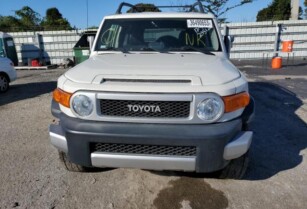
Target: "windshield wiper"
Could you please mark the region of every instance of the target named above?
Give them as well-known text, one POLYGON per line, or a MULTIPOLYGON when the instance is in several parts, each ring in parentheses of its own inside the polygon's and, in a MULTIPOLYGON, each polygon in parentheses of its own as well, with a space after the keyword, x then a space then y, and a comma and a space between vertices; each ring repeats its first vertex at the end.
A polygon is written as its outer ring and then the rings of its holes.
POLYGON ((144 47, 139 49, 141 50, 139 51, 155 51, 160 52, 158 50, 148 47, 144 47))
POLYGON ((167 53, 165 51, 159 50, 149 47, 144 47, 139 50, 141 51, 152 51, 162 53, 167 53))
POLYGON ((120 51, 124 53, 129 53, 129 51, 125 48, 120 48, 110 47, 106 47, 108 48, 100 49, 100 51, 120 51))
POLYGON ((194 51, 209 55, 211 55, 215 56, 216 55, 208 50, 204 49, 191 46, 182 46, 184 47, 174 48, 170 48, 169 51, 194 51))

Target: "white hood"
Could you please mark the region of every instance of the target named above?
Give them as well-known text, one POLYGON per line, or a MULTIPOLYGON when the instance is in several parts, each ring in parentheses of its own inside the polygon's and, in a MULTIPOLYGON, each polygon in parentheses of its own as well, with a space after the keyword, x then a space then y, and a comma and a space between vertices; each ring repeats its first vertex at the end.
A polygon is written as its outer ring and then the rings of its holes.
POLYGON ((145 78, 158 79, 178 80, 178 78, 186 79, 190 79, 192 84, 195 81, 200 80, 200 85, 206 86, 211 85, 221 85, 232 81, 240 77, 240 74, 236 68, 226 59, 220 57, 192 52, 194 53, 126 53, 107 53, 94 56, 67 72, 64 76, 73 82, 87 84, 102 82, 103 79, 108 78, 117 78, 141 79, 145 78))

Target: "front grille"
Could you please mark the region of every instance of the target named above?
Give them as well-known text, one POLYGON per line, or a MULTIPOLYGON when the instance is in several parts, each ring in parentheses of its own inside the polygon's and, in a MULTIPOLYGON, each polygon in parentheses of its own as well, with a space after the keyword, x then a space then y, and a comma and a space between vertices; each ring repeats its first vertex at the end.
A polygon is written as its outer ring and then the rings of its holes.
POLYGON ((196 147, 194 146, 176 146, 154 145, 150 145, 128 144, 122 144, 100 143, 94 143, 90 146, 92 146, 92 151, 95 152, 95 151, 100 152, 108 153, 129 154, 150 155, 176 156, 196 156, 196 147))
POLYGON ((185 118, 189 117, 190 113, 190 101, 140 101, 120 100, 116 100, 102 99, 100 102, 101 115, 106 116, 123 117, 156 118, 185 118))

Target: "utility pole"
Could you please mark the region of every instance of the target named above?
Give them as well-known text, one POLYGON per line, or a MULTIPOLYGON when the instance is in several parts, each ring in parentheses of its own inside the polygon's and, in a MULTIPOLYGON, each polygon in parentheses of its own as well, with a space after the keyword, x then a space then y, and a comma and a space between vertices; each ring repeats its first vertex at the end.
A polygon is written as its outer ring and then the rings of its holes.
POLYGON ((88 7, 88 0, 86 0, 86 4, 87 16, 87 30, 89 27, 89 20, 88 7))
POLYGON ((291 0, 291 18, 289 19, 294 20, 298 20, 299 14, 299 0, 291 0))

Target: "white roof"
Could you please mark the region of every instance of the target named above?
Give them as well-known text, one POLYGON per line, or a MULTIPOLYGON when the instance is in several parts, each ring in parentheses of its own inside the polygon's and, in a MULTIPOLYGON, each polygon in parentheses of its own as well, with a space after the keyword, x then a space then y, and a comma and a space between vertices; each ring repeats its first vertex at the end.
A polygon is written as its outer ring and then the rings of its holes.
POLYGON ((132 18, 215 18, 213 14, 209 13, 205 13, 187 12, 144 12, 140 13, 129 13, 110 15, 105 17, 105 19, 120 19, 125 18, 123 19, 132 18))

